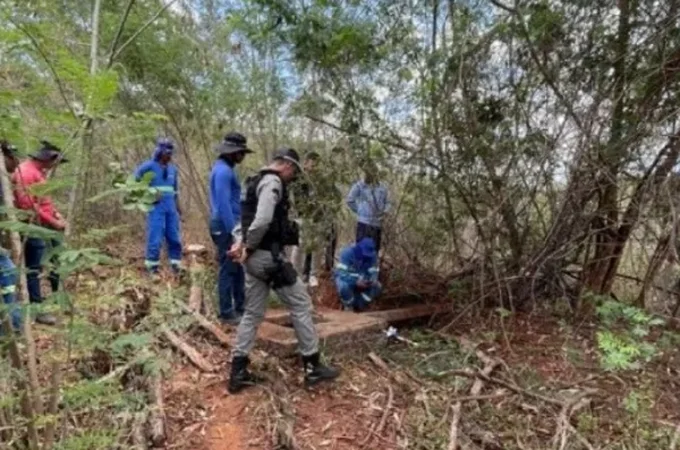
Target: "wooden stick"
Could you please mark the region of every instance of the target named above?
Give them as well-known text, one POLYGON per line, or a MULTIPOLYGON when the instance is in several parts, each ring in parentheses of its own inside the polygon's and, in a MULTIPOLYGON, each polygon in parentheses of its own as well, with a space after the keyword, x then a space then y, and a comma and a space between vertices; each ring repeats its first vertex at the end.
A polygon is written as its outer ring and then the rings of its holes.
POLYGON ((148 448, 147 439, 144 430, 144 428, 149 418, 149 415, 147 411, 143 411, 135 414, 133 420, 131 430, 132 442, 134 450, 147 450, 148 448))
POLYGON ((453 413, 453 417, 451 423, 448 450, 456 450, 458 445, 458 426, 460 419, 462 406, 462 402, 457 402, 452 408, 453 413))
POLYGON ((491 400, 508 396, 508 392, 501 392, 501 393, 485 395, 469 395, 456 397, 452 400, 455 402, 466 402, 470 401, 491 400))
POLYGON ((393 391, 392 386, 388 384, 388 398, 387 403, 380 422, 376 430, 376 433, 379 434, 381 433, 386 421, 388 414, 392 407, 394 394, 393 391))
POLYGON ((97 380, 96 383, 105 383, 125 374, 129 370, 135 365, 140 364, 144 362, 152 356, 148 351, 142 351, 140 354, 125 364, 118 367, 113 370, 107 374, 97 380))
POLYGON ((674 434, 670 445, 669 450, 675 450, 677 446, 678 442, 678 440, 680 437, 680 424, 676 426, 674 434))
POLYGON ((200 311, 200 308, 203 302, 202 287, 192 284, 190 288, 190 291, 188 304, 188 308, 193 311, 200 311))
POLYGON ((231 347, 231 341, 228 335, 222 331, 219 327, 204 316, 198 312, 198 309, 191 309, 191 306, 180 302, 178 302, 183 311, 191 315, 200 326, 211 333, 224 347, 229 348, 231 347))
POLYGON ((479 372, 473 372, 469 370, 451 370, 446 372, 443 374, 473 378, 480 378, 486 382, 499 385, 508 389, 518 394, 524 395, 550 404, 559 406, 563 406, 563 402, 557 399, 544 396, 527 390, 508 382, 487 376, 479 372))
POLYGON ((160 370, 154 370, 152 374, 148 377, 147 387, 149 400, 151 405, 151 410, 149 416, 149 429, 148 434, 152 444, 156 447, 162 447, 166 441, 164 414, 164 407, 162 385, 162 375, 160 370))
POLYGON ((167 327, 167 324, 160 327, 161 334, 177 349, 184 353, 192 363, 204 372, 215 372, 216 368, 201 356, 199 352, 183 340, 175 333, 167 327))

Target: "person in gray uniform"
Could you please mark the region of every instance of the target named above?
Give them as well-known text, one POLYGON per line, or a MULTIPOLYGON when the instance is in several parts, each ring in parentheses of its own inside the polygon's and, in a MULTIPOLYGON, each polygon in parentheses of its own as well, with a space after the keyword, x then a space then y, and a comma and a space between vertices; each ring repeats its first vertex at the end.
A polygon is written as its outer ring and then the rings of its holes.
POLYGON ((318 337, 312 318, 312 306, 309 294, 290 261, 285 258, 284 247, 299 244, 299 235, 296 224, 288 218, 289 203, 287 186, 302 170, 298 153, 292 148, 283 148, 276 151, 270 164, 246 180, 241 200, 241 222, 232 232, 235 242, 229 253, 234 260, 244 265, 246 276, 245 301, 245 312, 237 329, 236 339, 232 355, 232 365, 228 387, 229 393, 235 393, 258 382, 260 378, 248 371, 249 360, 248 355, 254 344, 258 327, 264 318, 270 289, 274 289, 277 295, 288 308, 299 345, 305 372, 305 385, 310 386, 323 381, 335 379, 339 374, 339 370, 325 365, 321 362, 318 347, 318 337))

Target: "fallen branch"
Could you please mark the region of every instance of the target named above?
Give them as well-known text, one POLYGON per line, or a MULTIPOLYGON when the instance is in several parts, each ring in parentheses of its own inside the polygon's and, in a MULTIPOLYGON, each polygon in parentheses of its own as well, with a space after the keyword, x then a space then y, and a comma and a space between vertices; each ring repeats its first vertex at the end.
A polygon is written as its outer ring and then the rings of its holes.
POLYGON ((486 395, 469 395, 456 397, 452 400, 455 402, 464 402, 473 401, 488 400, 492 400, 508 396, 508 392, 503 392, 499 393, 486 395))
POLYGON ((585 398, 593 392, 590 390, 586 390, 576 395, 564 403, 557 420, 556 431, 553 440, 553 446, 559 450, 563 450, 566 448, 568 435, 571 430, 570 418, 573 410, 579 409, 588 404, 585 398))
POLYGON ((453 414, 450 430, 449 443, 448 450, 456 450, 458 445, 458 426, 460 419, 462 406, 462 402, 458 401, 452 408, 453 414))
POLYGON ((199 352, 183 340, 165 325, 160 327, 161 334, 177 349, 184 353, 192 363, 204 372, 215 372, 216 368, 201 356, 199 352))
POLYGON ((166 439, 164 413, 164 407, 162 385, 162 375, 160 370, 154 370, 148 378, 147 388, 149 400, 151 405, 151 409, 149 415, 149 430, 148 432, 149 438, 155 447, 160 447, 164 445, 166 439))
POLYGON ((203 302, 203 295, 202 288, 196 284, 192 284, 190 288, 188 307, 191 311, 199 311, 201 306, 203 302))
POLYGON ((147 443, 147 439, 145 435, 144 428, 149 418, 149 415, 147 411, 143 411, 135 414, 133 420, 131 428, 131 437, 133 448, 133 450, 147 450, 148 446, 147 443))
POLYGON ((394 395, 393 391, 392 386, 388 384, 388 398, 386 406, 384 410, 383 415, 377 428, 375 433, 379 434, 381 433, 385 425, 388 414, 391 409, 393 405, 393 401, 394 395))
POLYGON ((192 309, 190 305, 178 302, 184 312, 192 316, 199 326, 208 331, 225 347, 228 348, 231 346, 231 341, 228 335, 203 315, 198 312, 198 309, 192 309))
POLYGON ((381 358, 376 354, 373 352, 368 353, 368 358, 378 367, 382 370, 387 373, 391 373, 391 371, 389 367, 382 358, 381 358))
POLYGON ((142 353, 125 364, 118 367, 96 381, 96 383, 105 383, 113 380, 123 375, 134 366, 143 363, 147 360, 153 356, 148 352, 142 352, 142 353))
POLYGON ((595 450, 595 449, 591 443, 584 437, 580 434, 580 433, 574 426, 570 424, 569 427, 571 432, 574 434, 581 444, 589 450, 595 450))
POLYGON ((485 375, 479 371, 475 372, 468 370, 463 370, 457 369, 444 372, 443 375, 449 375, 460 376, 472 379, 479 378, 486 382, 498 385, 506 388, 518 394, 533 398, 550 404, 562 407, 563 403, 562 401, 554 398, 548 397, 529 391, 511 383, 485 375))
POLYGON ((669 450, 675 450, 677 446, 679 438, 680 438, 680 424, 676 426, 674 434, 670 445, 669 450))
POLYGON ((381 433, 386 421, 388 414, 392 407, 393 401, 393 391, 392 387, 388 383, 388 397, 387 402, 383 410, 383 414, 379 423, 377 427, 371 428, 365 438, 359 443, 359 447, 361 448, 365 447, 367 443, 371 440, 371 437, 375 436, 382 439, 381 433))

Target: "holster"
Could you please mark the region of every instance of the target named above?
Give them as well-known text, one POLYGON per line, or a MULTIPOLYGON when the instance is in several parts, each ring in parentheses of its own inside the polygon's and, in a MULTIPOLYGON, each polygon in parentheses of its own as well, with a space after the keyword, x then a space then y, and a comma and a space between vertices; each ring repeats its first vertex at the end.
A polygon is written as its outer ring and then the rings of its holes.
POLYGON ((269 282, 274 289, 294 285, 297 281, 298 275, 292 263, 288 261, 284 261, 281 256, 280 251, 281 248, 279 244, 273 244, 271 251, 275 265, 265 270, 269 282))

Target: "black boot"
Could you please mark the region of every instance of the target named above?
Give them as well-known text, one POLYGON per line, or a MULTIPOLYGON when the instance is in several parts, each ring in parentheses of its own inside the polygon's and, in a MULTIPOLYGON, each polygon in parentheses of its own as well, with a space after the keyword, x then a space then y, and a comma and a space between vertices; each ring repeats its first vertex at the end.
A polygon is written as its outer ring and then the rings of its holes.
POLYGON ((305 373, 305 384, 308 386, 312 386, 320 382, 332 380, 338 377, 341 372, 337 369, 326 366, 320 362, 320 353, 316 353, 308 356, 303 356, 303 361, 305 373))
POLYGON ((235 356, 232 360, 232 364, 229 382, 228 383, 228 392, 232 394, 238 393, 238 392, 247 387, 252 386, 263 380, 259 377, 258 377, 247 370, 250 361, 247 356, 235 356))

